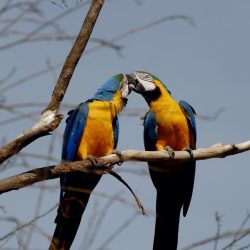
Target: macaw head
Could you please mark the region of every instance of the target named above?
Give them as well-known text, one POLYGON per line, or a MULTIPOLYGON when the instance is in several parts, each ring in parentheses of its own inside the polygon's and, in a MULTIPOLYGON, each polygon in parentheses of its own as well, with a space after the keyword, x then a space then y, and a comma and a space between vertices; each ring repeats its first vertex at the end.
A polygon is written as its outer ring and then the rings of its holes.
POLYGON ((93 98, 89 99, 91 100, 95 99, 96 100, 111 101, 115 98, 113 97, 118 95, 124 103, 125 105, 127 102, 127 98, 129 94, 130 94, 132 89, 130 85, 134 85, 134 83, 129 83, 128 78, 126 78, 130 76, 123 74, 119 74, 115 75, 107 81, 98 89, 93 98))
POLYGON ((167 88, 158 78, 151 74, 147 72, 141 71, 136 71, 127 76, 129 83, 130 88, 137 93, 140 93, 145 99, 148 103, 155 100, 161 96, 164 93, 171 95, 171 93, 167 88), (134 86, 136 87, 131 87, 134 86))

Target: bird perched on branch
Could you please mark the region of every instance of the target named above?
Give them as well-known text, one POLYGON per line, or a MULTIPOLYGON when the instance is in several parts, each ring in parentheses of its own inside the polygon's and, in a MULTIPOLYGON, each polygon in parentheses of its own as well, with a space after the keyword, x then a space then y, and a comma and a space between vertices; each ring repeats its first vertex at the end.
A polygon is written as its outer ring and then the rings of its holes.
MULTIPOLYGON (((144 121, 144 141, 145 149, 149 151, 160 150, 167 150, 172 157, 174 157, 174 150, 187 150, 192 155, 192 149, 196 149, 196 134, 195 111, 187 102, 181 101, 178 103, 174 100, 166 86, 157 78, 151 74, 146 72, 137 71, 130 74, 129 82, 135 84, 134 91, 141 94, 145 99, 149 106, 150 110, 146 115, 144 121)), ((195 173, 195 161, 185 162, 180 163, 171 161, 156 163, 148 163, 150 175, 157 192, 156 205, 156 218, 154 244, 153 250, 177 250, 179 221, 181 208, 183 208, 183 215, 186 216, 192 196, 195 173)))
MULTIPOLYGON (((130 90, 126 75, 119 74, 114 76, 101 86, 92 98, 78 105, 76 109, 69 111, 69 116, 66 121, 67 124, 64 132, 62 154, 62 161, 71 161, 82 160, 88 158, 94 162, 94 157, 99 157, 111 154, 116 147, 118 142, 119 130, 119 125, 117 115, 126 104, 130 90)), ((78 229, 82 215, 87 205, 91 193, 101 178, 101 174, 92 173, 74 172, 60 179, 61 187, 60 204, 57 212, 57 216, 55 220, 56 226, 49 250, 54 250, 61 249, 65 250, 70 248, 78 229)))

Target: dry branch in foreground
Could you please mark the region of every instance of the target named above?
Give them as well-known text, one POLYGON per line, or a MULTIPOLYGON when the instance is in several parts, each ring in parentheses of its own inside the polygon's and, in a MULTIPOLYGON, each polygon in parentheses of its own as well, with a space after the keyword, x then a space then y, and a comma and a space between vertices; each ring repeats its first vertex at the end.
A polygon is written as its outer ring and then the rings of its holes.
POLYGON ((204 160, 212 158, 223 158, 232 155, 241 153, 250 150, 250 140, 242 143, 224 145, 220 143, 208 148, 204 148, 193 150, 192 156, 186 151, 175 151, 174 159, 170 157, 167 151, 146 151, 130 150, 122 151, 120 157, 114 154, 103 157, 97 158, 97 167, 93 167, 92 163, 88 160, 72 162, 68 162, 56 165, 39 168, 0 180, 0 194, 10 191, 19 189, 38 182, 45 180, 53 179, 70 173, 76 171, 89 172, 93 172, 102 174, 111 171, 114 165, 120 163, 128 161, 155 162, 164 160, 167 161, 183 161, 204 160))
POLYGON ((0 164, 6 160, 13 155, 16 154, 23 148, 40 137, 48 135, 51 131, 55 130, 59 125, 63 117, 63 115, 56 115, 51 122, 47 123, 46 124, 44 120, 41 124, 41 122, 39 122, 34 126, 32 128, 25 131, 24 132, 9 143, 3 146, 0 150, 0 164))
POLYGON ((104 3, 104 0, 92 0, 91 5, 78 35, 69 54, 66 59, 62 69, 58 80, 53 92, 51 100, 47 107, 43 112, 44 113, 49 110, 57 111, 67 89, 69 83, 76 67, 79 61, 88 42, 99 14, 104 3))
POLYGON ((89 10, 86 16, 81 29, 66 60, 62 69, 56 85, 53 92, 51 101, 42 113, 40 119, 32 128, 27 130, 20 135, 9 143, 0 148, 0 164, 6 160, 11 156, 17 153, 24 147, 40 137, 48 134, 56 128, 57 128, 61 121, 63 117, 62 115, 56 115, 61 102, 65 94, 71 78, 79 60, 88 42, 90 36, 92 32, 98 16, 102 7, 104 3, 104 0, 92 0, 89 10))

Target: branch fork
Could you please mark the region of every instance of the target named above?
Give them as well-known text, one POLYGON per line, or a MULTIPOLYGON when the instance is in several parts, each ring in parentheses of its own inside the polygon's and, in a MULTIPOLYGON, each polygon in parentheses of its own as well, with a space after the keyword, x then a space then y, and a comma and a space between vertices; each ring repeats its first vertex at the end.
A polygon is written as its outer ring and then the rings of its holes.
POLYGON ((0 148, 0 164, 5 161, 10 157, 16 154, 26 146, 32 142, 40 137, 47 135, 52 131, 58 127, 60 123, 63 118, 63 115, 57 115, 60 105, 68 86, 75 69, 85 49, 90 37, 97 19, 105 0, 92 0, 89 10, 85 18, 79 33, 68 56, 67 56, 56 85, 53 91, 52 97, 50 102, 47 106, 42 113, 39 121, 31 128, 25 131, 13 140, 7 144, 0 148))

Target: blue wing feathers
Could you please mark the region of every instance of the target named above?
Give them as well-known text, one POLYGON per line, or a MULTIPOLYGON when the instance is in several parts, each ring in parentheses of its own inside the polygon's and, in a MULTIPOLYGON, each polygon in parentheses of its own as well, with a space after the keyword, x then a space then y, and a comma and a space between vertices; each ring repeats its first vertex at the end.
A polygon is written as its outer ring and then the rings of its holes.
MULTIPOLYGON (((67 124, 65 129, 63 139, 62 156, 62 160, 72 161, 76 159, 76 156, 81 137, 84 131, 88 115, 88 104, 86 103, 80 103, 77 108, 68 112, 68 117, 66 120, 66 124, 67 124)), ((61 177, 60 180, 61 187, 63 187, 67 186, 67 181, 68 177, 66 175, 65 177, 61 177)), ((60 195, 60 200, 64 199, 63 198, 64 192, 62 188, 60 195)))
POLYGON ((62 155, 62 159, 70 161, 75 160, 76 155, 80 141, 83 132, 86 124, 88 113, 88 104, 86 103, 81 103, 75 110, 71 110, 68 114, 69 114, 69 116, 66 121, 67 123, 64 134, 63 143, 62 155))
POLYGON ((194 142, 196 142, 197 136, 196 124, 195 117, 196 113, 194 109, 191 105, 186 102, 182 100, 179 103, 179 104, 184 112, 189 124, 189 126, 192 132, 192 137, 193 135, 194 142))
POLYGON ((157 131, 157 124, 155 115, 153 112, 149 111, 146 115, 144 121, 144 142, 145 148, 147 151, 151 151, 156 150, 157 131))
MULTIPOLYGON (((187 162, 189 163, 185 163, 185 167, 182 169, 183 177, 183 181, 182 181, 184 188, 185 186, 184 194, 183 211, 183 215, 186 216, 191 200, 193 189, 195 174, 195 168, 196 163, 194 162, 187 162)), ((191 105, 184 101, 180 101, 179 104, 183 111, 187 119, 188 123, 191 133, 191 135, 193 139, 193 144, 192 142, 190 143, 194 145, 191 145, 192 149, 196 149, 196 141, 197 135, 196 128, 195 115, 196 113, 194 109, 191 105)))

